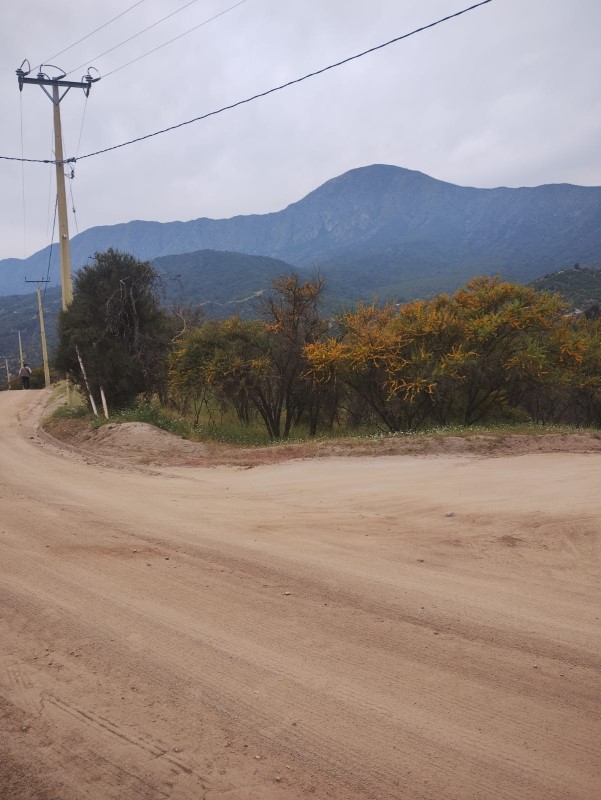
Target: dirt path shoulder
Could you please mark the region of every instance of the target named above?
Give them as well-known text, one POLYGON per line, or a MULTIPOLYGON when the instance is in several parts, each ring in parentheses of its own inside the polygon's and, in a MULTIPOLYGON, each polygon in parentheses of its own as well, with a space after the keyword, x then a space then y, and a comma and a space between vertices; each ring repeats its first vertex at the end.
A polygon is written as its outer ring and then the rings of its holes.
POLYGON ((243 447, 218 443, 192 442, 166 432, 145 423, 106 424, 94 431, 86 420, 62 420, 46 420, 44 427, 47 433, 59 441, 76 448, 88 455, 143 465, 164 466, 215 466, 224 465, 246 467, 287 462, 292 460, 355 457, 453 455, 470 455, 486 457, 562 452, 577 453, 601 453, 601 433, 501 435, 496 433, 458 436, 397 435, 358 439, 320 440, 300 443, 282 443, 260 447, 243 447))

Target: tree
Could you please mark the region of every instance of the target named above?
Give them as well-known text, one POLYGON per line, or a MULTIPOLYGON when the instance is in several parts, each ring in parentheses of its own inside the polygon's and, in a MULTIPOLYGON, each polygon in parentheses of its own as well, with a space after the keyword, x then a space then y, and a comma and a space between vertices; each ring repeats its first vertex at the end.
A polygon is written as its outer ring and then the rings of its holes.
POLYGON ((590 320, 582 316, 577 318, 565 318, 564 323, 558 330, 555 337, 556 351, 556 382, 562 391, 562 403, 559 407, 558 420, 586 426, 601 426, 601 320, 596 319, 590 320))
POLYGON ((551 332, 561 324, 564 309, 558 297, 488 277, 474 279, 452 296, 441 295, 429 301, 415 301, 400 307, 361 306, 344 314, 338 322, 340 335, 308 346, 306 352, 312 374, 322 382, 342 381, 370 408, 375 418, 392 431, 415 429, 427 421, 443 424, 454 421, 472 424, 487 417, 502 415, 520 406, 527 388, 531 398, 538 396, 549 375, 551 352, 551 332))
POLYGON ((203 407, 212 422, 212 408, 217 403, 223 410, 232 406, 241 422, 248 423, 250 416, 250 403, 245 383, 240 374, 241 365, 249 360, 249 348, 256 337, 257 328, 262 332, 260 323, 243 322, 236 317, 220 321, 205 321, 201 324, 187 329, 178 339, 169 357, 169 392, 171 401, 182 415, 192 413, 195 426, 199 424, 203 407))
POLYGON ((268 353, 271 364, 274 403, 273 413, 274 421, 273 436, 278 439, 280 432, 281 418, 283 414, 283 437, 288 438, 293 422, 299 422, 304 412, 308 410, 310 433, 315 435, 320 409, 320 402, 323 389, 308 376, 308 364, 305 348, 321 339, 327 331, 327 323, 319 314, 319 302, 325 287, 325 280, 319 275, 303 283, 295 273, 278 277, 273 282, 274 293, 265 301, 263 308, 268 338, 268 353))
POLYGON ((419 426, 432 412, 434 392, 440 396, 441 375, 434 377, 437 367, 440 374, 439 334, 443 327, 444 311, 433 308, 430 302, 417 301, 397 309, 391 305, 383 307, 361 305, 356 309, 344 313, 338 321, 339 336, 307 346, 306 351, 311 373, 318 382, 343 382, 361 399, 364 409, 369 410, 373 421, 391 431, 408 430, 419 426))
POLYGON ((170 328, 168 317, 160 308, 158 300, 158 276, 149 263, 137 260, 131 255, 110 249, 103 253, 95 253, 93 264, 83 268, 75 277, 73 301, 68 309, 59 315, 58 332, 59 340, 55 360, 56 367, 67 372, 87 399, 87 392, 77 355, 78 349, 83 360, 92 393, 97 397, 102 386, 112 407, 121 407, 131 402, 142 392, 147 396, 162 391, 166 383, 166 358, 169 346, 170 328))
POLYGON ((253 411, 259 415, 272 439, 289 436, 292 426, 299 423, 304 416, 308 418, 310 432, 315 434, 320 414, 332 416, 331 391, 320 385, 313 385, 304 348, 322 336, 327 329, 327 323, 319 316, 318 303, 325 284, 320 277, 303 282, 295 274, 282 276, 273 282, 274 292, 264 303, 262 309, 264 320, 244 321, 235 317, 220 322, 206 323, 182 336, 170 357, 170 389, 172 399, 182 411, 192 410, 197 423, 202 408, 209 410, 209 398, 234 408, 241 422, 249 422, 253 411))
POLYGON ((493 411, 498 413, 518 404, 526 385, 539 386, 548 370, 548 347, 551 331, 561 323, 564 306, 558 295, 537 291, 531 287, 501 281, 494 277, 477 277, 455 293, 452 298, 461 336, 470 355, 463 365, 461 371, 463 391, 462 402, 462 419, 467 425, 482 420, 493 411))

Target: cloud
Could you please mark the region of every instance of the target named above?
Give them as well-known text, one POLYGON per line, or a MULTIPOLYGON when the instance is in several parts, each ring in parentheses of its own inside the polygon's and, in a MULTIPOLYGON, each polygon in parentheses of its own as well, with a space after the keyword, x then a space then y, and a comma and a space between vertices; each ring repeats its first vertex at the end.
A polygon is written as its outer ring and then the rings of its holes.
MULTIPOLYGON (((601 53, 595 38, 601 22, 601 5, 595 0, 529 0, 495 0, 483 8, 327 74, 206 121, 76 164, 72 188, 79 229, 142 218, 165 221, 278 210, 343 171, 369 163, 393 163, 467 186, 526 185, 561 181, 601 185, 597 146, 599 136, 601 53)), ((302 3, 249 0, 243 5, 136 64, 109 75, 93 87, 87 104, 82 93, 70 92, 61 105, 68 155, 74 155, 82 131, 79 156, 166 127, 264 90, 460 9, 457 0, 410 1, 384 0, 306 0, 302 3)), ((124 10, 123 0, 107 0, 104 4, 31 1, 25 6, 3 8, 1 92, 7 119, 0 133, 0 155, 20 155, 22 110, 24 155, 45 158, 51 154, 51 104, 36 86, 27 86, 20 97, 14 71, 24 57, 43 59, 124 10)), ((57 59, 67 69, 78 66, 184 4, 179 0, 145 0, 139 7, 57 59)), ((104 74, 231 5, 232 0, 204 0, 95 63, 104 74)), ((47 245, 53 205, 49 200, 50 168, 35 165, 25 168, 26 254, 47 245)), ((2 257, 23 256, 22 168, 2 161, 2 257)))

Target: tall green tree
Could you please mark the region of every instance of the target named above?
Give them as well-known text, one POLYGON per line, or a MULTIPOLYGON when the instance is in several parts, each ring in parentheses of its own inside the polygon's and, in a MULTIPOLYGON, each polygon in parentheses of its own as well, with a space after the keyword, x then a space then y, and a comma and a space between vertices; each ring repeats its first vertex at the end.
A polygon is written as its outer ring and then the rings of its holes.
POLYGON ((75 277, 73 301, 68 309, 60 313, 58 327, 59 342, 55 358, 57 368, 66 371, 82 391, 82 395, 87 398, 87 393, 77 354, 78 349, 83 361, 92 393, 98 398, 99 388, 103 387, 111 407, 121 407, 128 404, 141 394, 149 395, 163 391, 167 380, 166 361, 170 340, 170 321, 159 305, 158 293, 159 277, 148 262, 139 261, 129 254, 110 249, 106 252, 94 254, 94 263, 83 268, 75 277))

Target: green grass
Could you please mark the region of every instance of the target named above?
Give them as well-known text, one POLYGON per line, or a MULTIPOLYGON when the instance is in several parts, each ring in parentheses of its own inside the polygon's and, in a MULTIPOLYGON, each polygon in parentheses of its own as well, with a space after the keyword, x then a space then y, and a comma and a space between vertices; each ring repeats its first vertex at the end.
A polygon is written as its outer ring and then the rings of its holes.
POLYGON ((180 437, 194 441, 209 441, 246 447, 277 446, 282 444, 345 440, 362 441, 384 440, 397 438, 414 439, 456 437, 489 436, 498 439, 514 435, 581 434, 585 432, 601 437, 601 431, 569 425, 539 424, 522 421, 498 421, 470 426, 457 424, 442 426, 430 425, 416 431, 402 432, 388 432, 365 426, 357 428, 339 428, 319 431, 317 436, 311 437, 306 427, 296 427, 288 439, 271 440, 261 423, 257 421, 247 425, 241 424, 233 414, 224 415, 218 422, 203 422, 198 425, 157 404, 140 402, 130 407, 111 414, 108 420, 102 416, 95 418, 86 406, 61 406, 51 415, 51 419, 88 419, 93 429, 97 429, 108 423, 115 424, 134 422, 146 423, 180 437))
POLYGON ((548 424, 541 424, 530 422, 508 422, 499 421, 489 423, 469 426, 465 425, 431 426, 409 433, 386 434, 390 436, 426 436, 431 437, 466 436, 481 436, 486 435, 500 437, 511 435, 580 434, 584 432, 591 432, 596 429, 584 428, 572 425, 548 424))
POLYGON ((279 443, 270 439, 265 429, 257 424, 244 425, 238 422, 233 422, 227 421, 219 424, 206 424, 198 427, 198 438, 205 441, 211 441, 249 447, 271 446, 279 443))
POLYGON ((71 406, 61 405, 52 412, 49 418, 53 420, 70 419, 83 419, 89 417, 90 413, 84 405, 71 406))
MULTIPOLYGON (((319 441, 353 440, 358 441, 383 440, 397 438, 434 438, 484 436, 492 436, 498 439, 513 435, 581 434, 585 432, 594 432, 601 437, 601 431, 569 425, 539 424, 524 422, 496 422, 488 424, 468 426, 462 425, 428 426, 416 431, 402 432, 389 432, 363 426, 359 428, 339 428, 319 431, 316 436, 310 436, 307 427, 295 428, 288 439, 271 440, 263 427, 258 423, 244 425, 236 421, 227 420, 220 424, 203 424, 195 428, 190 425, 193 435, 188 435, 183 431, 174 431, 186 438, 203 441, 212 441, 249 447, 266 446, 276 446, 288 443, 303 443, 319 441)), ((139 418, 139 420, 154 424, 150 418, 139 418)), ((166 426, 160 426, 167 430, 171 429, 166 426)))

